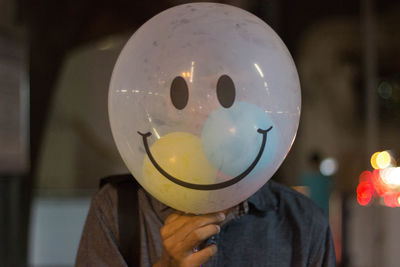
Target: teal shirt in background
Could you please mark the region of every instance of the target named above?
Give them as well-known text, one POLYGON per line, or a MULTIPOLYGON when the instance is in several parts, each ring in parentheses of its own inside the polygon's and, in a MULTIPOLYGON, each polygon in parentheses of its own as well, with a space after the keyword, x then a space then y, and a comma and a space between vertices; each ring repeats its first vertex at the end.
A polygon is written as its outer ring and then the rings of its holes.
POLYGON ((301 185, 308 187, 310 193, 309 197, 325 211, 328 216, 329 212, 329 200, 333 185, 332 180, 332 176, 324 176, 319 172, 315 171, 313 172, 306 172, 302 174, 301 179, 301 185))

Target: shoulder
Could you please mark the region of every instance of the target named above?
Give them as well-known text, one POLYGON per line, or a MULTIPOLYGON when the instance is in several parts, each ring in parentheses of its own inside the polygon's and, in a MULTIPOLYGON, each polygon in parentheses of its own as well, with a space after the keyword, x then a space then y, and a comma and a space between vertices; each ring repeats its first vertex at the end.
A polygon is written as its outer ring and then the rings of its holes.
POLYGON ((137 190, 139 186, 133 176, 128 174, 121 175, 116 175, 105 177, 100 180, 100 188, 97 193, 93 196, 92 201, 92 206, 106 214, 112 215, 113 217, 116 216, 117 209, 120 196, 122 191, 128 191, 128 193, 133 193, 133 190, 137 190))
POLYGON ((91 203, 91 208, 96 216, 97 217, 102 217, 107 219, 110 221, 117 221, 118 199, 118 190, 114 185, 106 183, 93 195, 91 203))
POLYGON ((270 190, 273 196, 276 200, 277 209, 286 216, 290 216, 292 218, 298 223, 305 225, 316 227, 321 229, 329 226, 329 220, 327 214, 316 204, 312 200, 300 193, 286 186, 281 184, 274 181, 269 181, 268 184, 270 190))
POLYGON ((102 199, 105 200, 113 201, 117 199, 119 194, 121 190, 128 191, 138 190, 139 185, 133 176, 129 174, 122 174, 120 175, 116 175, 105 177, 100 180, 100 189, 94 197, 94 200, 101 201, 102 199))

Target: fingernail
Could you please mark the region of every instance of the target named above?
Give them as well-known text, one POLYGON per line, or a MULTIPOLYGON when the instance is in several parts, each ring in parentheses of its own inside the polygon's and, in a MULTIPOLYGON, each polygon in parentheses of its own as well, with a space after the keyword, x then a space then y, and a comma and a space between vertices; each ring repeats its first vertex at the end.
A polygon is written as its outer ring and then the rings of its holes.
POLYGON ((220 220, 224 220, 225 218, 225 214, 221 212, 219 214, 218 212, 218 217, 220 220))
POLYGON ((216 225, 217 229, 217 233, 221 232, 219 231, 221 230, 219 225, 216 225))

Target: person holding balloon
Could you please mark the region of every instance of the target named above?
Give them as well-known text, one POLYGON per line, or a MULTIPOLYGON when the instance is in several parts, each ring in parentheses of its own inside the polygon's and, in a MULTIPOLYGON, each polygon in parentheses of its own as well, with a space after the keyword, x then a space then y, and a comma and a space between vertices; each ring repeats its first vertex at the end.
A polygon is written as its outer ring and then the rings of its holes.
MULTIPOLYGON (((104 186, 93 199, 82 237, 76 263, 79 266, 230 266, 335 266, 335 255, 328 221, 323 212, 304 196, 284 186, 270 180, 281 164, 292 146, 298 127, 301 105, 300 86, 296 68, 288 50, 275 32, 264 22, 250 13, 232 6, 213 3, 194 3, 176 6, 155 16, 137 30, 124 47, 115 65, 109 89, 109 114, 111 127, 117 147, 132 176, 125 176, 125 181, 104 186), (126 182, 134 183, 133 176, 138 183, 138 188, 130 191, 137 201, 137 238, 128 238, 135 248, 125 254, 121 239, 127 239, 119 225, 123 221, 116 210, 123 204, 130 208, 130 201, 120 201, 118 187, 127 189, 126 182), (136 253, 133 261, 127 258, 136 253)), ((132 201, 131 210, 136 210, 132 201)))

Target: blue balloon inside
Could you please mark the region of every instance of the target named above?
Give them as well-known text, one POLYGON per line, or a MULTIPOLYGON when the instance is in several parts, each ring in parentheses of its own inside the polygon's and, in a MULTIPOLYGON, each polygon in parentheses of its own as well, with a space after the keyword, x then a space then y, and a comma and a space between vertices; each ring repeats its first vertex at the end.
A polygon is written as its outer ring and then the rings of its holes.
POLYGON ((272 129, 267 133, 267 140, 260 159, 252 171, 252 173, 261 171, 267 167, 274 157, 278 142, 277 130, 273 122, 266 112, 257 106, 246 102, 236 102, 229 108, 225 108, 221 107, 210 114, 203 127, 201 139, 203 150, 208 159, 218 171, 227 176, 234 177, 242 173, 251 166, 262 148, 263 134, 257 130, 268 130, 272 125, 272 129))

